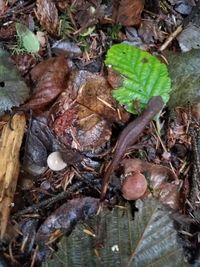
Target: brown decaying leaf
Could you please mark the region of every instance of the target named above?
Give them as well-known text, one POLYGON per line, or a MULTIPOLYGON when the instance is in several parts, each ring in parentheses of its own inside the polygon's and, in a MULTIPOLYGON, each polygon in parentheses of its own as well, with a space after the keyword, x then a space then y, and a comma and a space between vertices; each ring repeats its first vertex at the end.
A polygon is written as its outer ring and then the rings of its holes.
POLYGON ((15 25, 13 22, 12 24, 6 25, 1 25, 0 30, 0 39, 1 41, 6 40, 6 41, 14 39, 13 38, 15 34, 16 36, 16 30, 15 25))
POLYGON ((144 6, 144 0, 121 0, 119 4, 116 20, 116 22, 121 24, 124 26, 129 26, 138 25, 140 22, 141 18, 141 14, 143 10, 144 6))
POLYGON ((97 24, 98 20, 102 16, 101 12, 100 7, 101 0, 90 1, 86 0, 83 1, 81 0, 77 1, 74 2, 76 2, 74 6, 76 10, 75 18, 76 22, 80 25, 81 29, 82 30, 86 30, 87 27, 90 27, 96 24, 97 24))
POLYGON ((81 82, 80 88, 78 92, 77 101, 79 103, 96 113, 103 117, 112 122, 119 122, 121 119, 121 122, 125 122, 127 121, 129 117, 128 113, 123 110, 122 107, 118 106, 118 105, 114 99, 111 94, 112 89, 104 77, 96 74, 92 74, 86 71, 82 73, 85 74, 84 78, 81 82), (119 109, 121 115, 120 119, 118 115, 117 109, 119 109))
POLYGON ((35 83, 35 88, 34 93, 31 98, 25 105, 25 107, 29 108, 34 110, 43 109, 55 99, 63 90, 66 86, 66 82, 68 71, 68 67, 66 58, 62 56, 58 56, 60 57, 51 58, 45 61, 40 63, 35 67, 32 69, 31 74, 32 81, 35 83))
POLYGON ((156 22, 153 20, 146 20, 142 21, 138 30, 138 34, 141 39, 147 44, 154 43, 154 42, 160 40, 158 41, 163 42, 166 37, 166 34, 162 31, 159 28, 158 22, 156 22))
POLYGON ((114 89, 117 88, 121 87, 123 83, 123 78, 120 74, 120 73, 116 71, 111 68, 108 68, 108 74, 107 79, 109 83, 114 89))
POLYGON ((56 134, 63 143, 74 148, 82 151, 86 151, 92 149, 97 149, 105 144, 109 139, 111 135, 111 131, 109 126, 107 122, 99 116, 91 111, 91 110, 79 104, 75 104, 71 108, 67 110, 60 116, 56 119, 53 125, 53 128, 56 134))
POLYGON ((36 241, 39 245, 41 250, 39 250, 38 255, 38 261, 45 257, 47 257, 50 251, 48 245, 52 244, 56 239, 65 233, 69 234, 73 229, 76 224, 81 220, 85 220, 92 216, 96 214, 99 204, 99 200, 91 197, 87 197, 83 198, 79 198, 70 200, 66 203, 62 205, 49 216, 39 228, 36 237, 36 241))
MULTIPOLYGON (((134 173, 136 172, 147 173, 148 175, 147 179, 148 179, 149 188, 153 189, 153 196, 158 198, 162 203, 167 205, 174 209, 178 209, 180 206, 180 202, 179 204, 180 199, 179 188, 179 181, 176 175, 167 167, 150 163, 137 159, 124 159, 121 164, 124 168, 124 172, 128 174, 134 173)), ((148 191, 146 195, 146 196, 149 195, 148 191)), ((150 193, 150 196, 152 196, 152 193, 150 193)))
POLYGON ((58 11, 55 4, 52 0, 37 0, 36 5, 37 6, 36 15, 41 24, 49 34, 56 35, 57 35, 58 31, 59 21, 58 15, 58 11))
POLYGON ((72 72, 69 80, 67 89, 59 98, 52 109, 51 112, 54 118, 52 125, 52 127, 61 141, 67 145, 82 151, 85 151, 89 149, 97 149, 103 146, 109 139, 111 135, 111 128, 108 122, 124 122, 128 120, 129 114, 119 107, 111 95, 111 88, 105 78, 99 75, 90 73, 86 71, 79 71, 77 72, 72 72), (122 116, 119 117, 117 108, 122 116))
POLYGON ((31 69, 36 65, 36 59, 33 55, 29 54, 17 54, 19 55, 14 55, 13 54, 12 59, 15 63, 17 67, 17 68, 22 76, 26 75, 30 70, 31 69))

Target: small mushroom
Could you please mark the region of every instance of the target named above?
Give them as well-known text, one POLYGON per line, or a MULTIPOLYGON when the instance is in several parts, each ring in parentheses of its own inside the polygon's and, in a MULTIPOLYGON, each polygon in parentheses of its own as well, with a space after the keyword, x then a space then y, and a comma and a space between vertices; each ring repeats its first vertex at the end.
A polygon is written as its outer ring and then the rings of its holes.
POLYGON ((144 194, 147 189, 147 182, 144 175, 139 172, 135 172, 127 176, 122 185, 122 189, 121 190, 124 198, 128 200, 135 200, 141 198, 144 194))
POLYGON ((64 169, 67 165, 63 160, 61 156, 61 153, 57 151, 54 152, 53 152, 48 156, 47 160, 47 164, 50 169, 54 171, 59 171, 64 169))

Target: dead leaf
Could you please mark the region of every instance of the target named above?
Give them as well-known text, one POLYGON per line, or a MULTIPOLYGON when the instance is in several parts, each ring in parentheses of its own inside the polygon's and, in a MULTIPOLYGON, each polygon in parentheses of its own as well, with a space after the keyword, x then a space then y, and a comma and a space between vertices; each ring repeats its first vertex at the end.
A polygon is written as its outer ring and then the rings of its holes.
POLYGON ((16 54, 11 57, 12 59, 15 63, 17 67, 17 68, 22 76, 26 75, 36 64, 36 59, 33 55, 29 54, 16 54))
POLYGON ((111 133, 111 127, 110 122, 124 122, 128 120, 129 114, 119 107, 116 102, 112 97, 111 92, 111 88, 104 77, 85 71, 76 71, 71 73, 67 88, 54 105, 51 110, 51 117, 53 117, 52 126, 56 134, 63 143, 76 149, 83 151, 100 148, 110 139, 111 133), (120 112, 121 116, 118 115, 120 112))
POLYGON ((85 220, 92 216, 96 214, 98 207, 99 200, 91 197, 86 197, 84 198, 79 198, 71 200, 61 206, 48 217, 45 221, 40 227, 36 235, 36 241, 39 245, 41 251, 38 252, 38 259, 40 260, 47 257, 51 250, 49 250, 48 245, 52 244, 56 239, 65 233, 69 234, 80 220, 85 220))
POLYGON ((131 207, 129 205, 125 207, 119 206, 115 207, 112 211, 103 210, 100 215, 90 219, 83 223, 78 223, 76 227, 73 231, 70 236, 64 236, 58 244, 58 248, 53 255, 52 259, 48 259, 43 263, 42 267, 62 267, 66 266, 75 267, 79 266, 106 267, 145 267, 149 266, 154 267, 170 267, 168 266, 185 267, 190 267, 185 261, 183 250, 177 239, 177 232, 173 224, 170 211, 154 199, 143 201, 139 200, 135 203, 138 209, 133 220, 131 207))
POLYGON ((3 49, 2 49, 0 45, 0 112, 1 116, 6 110, 11 110, 12 107, 17 107, 25 101, 29 96, 29 89, 26 84, 21 78, 16 68, 9 58, 9 54, 3 49))
POLYGON ((15 23, 11 23, 13 24, 8 24, 4 25, 6 24, 1 25, 0 30, 0 40, 2 41, 6 40, 5 41, 13 40, 13 37, 16 33, 15 23))
POLYGON ((155 41, 163 42, 166 37, 166 34, 160 29, 157 21, 151 20, 146 20, 142 21, 138 30, 138 34, 141 39, 147 44, 151 44, 152 43, 154 44, 155 41))
POLYGON ((44 61, 40 63, 32 69, 31 74, 32 81, 35 83, 35 87, 34 92, 31 98, 25 105, 25 107, 29 108, 34 110, 43 109, 55 99, 63 90, 66 86, 66 82, 68 71, 67 59, 62 56, 58 56, 60 57, 51 58, 44 61))
POLYGON ((107 79, 109 83, 112 87, 114 89, 121 87, 123 83, 123 78, 120 74, 120 73, 116 71, 111 68, 108 68, 108 74, 107 79))
POLYGON ((168 205, 172 208, 177 210, 180 206, 179 199, 180 201, 179 186, 180 184, 178 179, 176 175, 172 172, 172 170, 167 167, 159 165, 154 164, 137 159, 124 159, 121 164, 124 168, 125 174, 140 172, 147 175, 147 179, 149 187, 152 191, 153 192, 149 194, 145 194, 151 196, 153 196, 152 195, 157 198, 164 204, 168 205))
POLYGON ((80 89, 79 88, 78 95, 76 101, 96 113, 103 117, 112 122, 125 122, 128 120, 129 116, 127 112, 125 112, 123 108, 117 104, 117 103, 111 95, 112 89, 104 77, 97 74, 93 74, 89 72, 85 71, 80 71, 79 74, 81 76, 81 80, 79 86, 76 79, 76 85, 78 85, 80 89), (120 118, 117 110, 118 108, 121 116, 120 118))
POLYGON ((74 104, 70 109, 66 110, 63 114, 56 118, 53 124, 54 133, 60 138, 58 139, 66 145, 81 151, 85 151, 93 149, 95 150, 101 148, 109 139, 111 135, 111 130, 107 122, 98 115, 93 112, 89 109, 79 104, 74 104))
POLYGON ((51 0, 37 0, 36 3, 37 8, 36 13, 36 15, 42 26, 43 27, 44 27, 47 32, 53 35, 57 35, 58 31, 59 22, 58 13, 55 3, 51 0))
POLYGON ((81 50, 78 45, 73 42, 70 42, 70 41, 66 39, 61 39, 63 40, 56 41, 52 46, 52 52, 56 54, 57 55, 63 54, 69 57, 70 58, 75 58, 79 57, 82 53, 81 50))
POLYGON ((33 175, 37 175, 43 172, 46 170, 47 164, 47 160, 48 154, 54 151, 60 150, 62 146, 61 145, 55 137, 50 129, 47 124, 47 119, 44 117, 36 117, 38 118, 33 118, 30 121, 29 129, 27 133, 26 140, 24 155, 23 160, 23 165, 25 170, 33 175))
POLYGON ((77 0, 75 6, 76 10, 75 19, 82 29, 86 30, 88 26, 89 27, 90 27, 96 24, 97 24, 98 20, 101 16, 101 12, 100 7, 101 0, 92 1, 84 0, 79 0, 78 2, 77 0))
POLYGON ((143 10, 144 6, 144 0, 120 0, 118 9, 117 13, 116 22, 121 24, 124 26, 130 26, 137 25, 140 23, 141 19, 141 14, 143 10))

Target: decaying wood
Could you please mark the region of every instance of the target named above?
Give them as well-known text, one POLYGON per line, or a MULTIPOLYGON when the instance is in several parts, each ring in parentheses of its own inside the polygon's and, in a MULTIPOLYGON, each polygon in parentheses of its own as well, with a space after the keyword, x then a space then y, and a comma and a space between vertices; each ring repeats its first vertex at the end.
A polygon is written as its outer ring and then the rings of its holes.
POLYGON ((0 237, 3 238, 6 230, 7 224, 9 219, 10 211, 12 205, 13 199, 15 193, 19 171, 19 153, 21 145, 26 123, 24 115, 20 114, 16 114, 12 119, 11 125, 8 123, 4 126, 1 137, 0 142, 0 237))

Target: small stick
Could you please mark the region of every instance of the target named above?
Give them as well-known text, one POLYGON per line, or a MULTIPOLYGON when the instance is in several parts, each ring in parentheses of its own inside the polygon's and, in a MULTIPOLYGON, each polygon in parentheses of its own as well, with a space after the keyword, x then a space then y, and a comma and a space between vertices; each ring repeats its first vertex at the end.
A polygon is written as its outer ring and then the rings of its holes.
POLYGON ((159 49, 160 52, 164 51, 173 40, 175 38, 176 38, 177 35, 183 30, 183 26, 181 25, 179 25, 175 31, 170 34, 166 40, 159 49))
POLYGON ((68 197, 72 192, 76 191, 79 186, 80 188, 80 185, 83 185, 83 182, 79 182, 74 185, 73 184, 70 188, 70 190, 62 192, 57 195, 52 197, 53 198, 48 198, 48 199, 41 202, 37 204, 35 204, 23 210, 16 213, 12 216, 12 219, 16 219, 28 213, 31 213, 48 206, 48 207, 52 205, 58 201, 62 200, 68 197))

